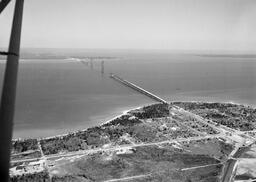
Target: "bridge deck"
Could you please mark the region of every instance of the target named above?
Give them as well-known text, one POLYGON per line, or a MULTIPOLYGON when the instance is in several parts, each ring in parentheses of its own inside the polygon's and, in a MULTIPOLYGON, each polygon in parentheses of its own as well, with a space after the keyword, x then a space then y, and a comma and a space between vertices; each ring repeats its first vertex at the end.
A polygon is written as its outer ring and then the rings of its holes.
POLYGON ((169 103, 168 102, 152 93, 132 83, 119 77, 119 76, 112 74, 111 73, 110 77, 119 82, 139 92, 145 95, 158 102, 160 102, 165 104, 169 103))

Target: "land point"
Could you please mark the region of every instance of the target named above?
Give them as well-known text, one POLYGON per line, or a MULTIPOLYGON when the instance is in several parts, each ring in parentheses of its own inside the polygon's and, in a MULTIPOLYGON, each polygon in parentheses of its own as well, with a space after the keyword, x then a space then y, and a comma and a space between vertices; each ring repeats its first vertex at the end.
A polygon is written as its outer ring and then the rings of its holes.
POLYGON ((10 171, 12 181, 26 180, 28 179, 50 181, 105 181, 109 182, 122 181, 168 181, 185 182, 212 181, 229 182, 236 178, 249 177, 245 175, 236 175, 237 161, 256 141, 256 109, 247 106, 229 103, 178 102, 169 102, 150 92, 112 73, 110 77, 116 81, 160 103, 138 108, 128 111, 101 125, 68 134, 38 139, 13 140, 12 165, 10 171))
POLYGON ((99 126, 59 136, 37 139, 13 140, 10 174, 12 181, 20 181, 28 179, 35 181, 41 180, 50 181, 107 181, 111 182, 116 181, 175 181, 179 182, 196 181, 230 181, 237 177, 236 175, 237 160, 256 140, 256 109, 248 106, 226 103, 182 102, 172 102, 170 103, 160 103, 154 104, 128 111, 112 120, 99 126))

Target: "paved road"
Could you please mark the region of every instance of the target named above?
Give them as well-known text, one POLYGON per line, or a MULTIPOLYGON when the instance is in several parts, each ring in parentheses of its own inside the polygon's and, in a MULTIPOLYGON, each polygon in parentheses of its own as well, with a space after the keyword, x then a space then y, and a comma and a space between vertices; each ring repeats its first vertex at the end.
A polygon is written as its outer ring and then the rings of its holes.
POLYGON ((201 166, 197 166, 188 168, 184 168, 180 170, 182 171, 191 170, 199 168, 209 167, 210 166, 215 166, 223 164, 221 163, 217 163, 215 164, 210 164, 201 166))
MULTIPOLYGON (((185 138, 181 138, 170 140, 162 141, 160 142, 144 143, 129 145, 124 145, 107 148, 92 149, 90 150, 84 150, 66 153, 64 154, 58 154, 46 155, 44 156, 47 160, 48 159, 59 157, 68 157, 76 155, 86 155, 95 153, 100 152, 113 151, 125 149, 129 148, 146 146, 157 145, 172 143, 179 142, 193 141, 211 138, 218 138, 223 136, 220 134, 216 134, 218 135, 211 135, 195 137, 185 138)), ((34 159, 17 160, 11 161, 13 162, 11 163, 32 161, 40 159, 41 158, 32 158, 34 159)))
POLYGON ((31 154, 36 152, 40 152, 40 150, 28 150, 28 151, 17 153, 11 155, 12 157, 22 155, 26 155, 31 154))
POLYGON ((112 147, 104 149, 102 148, 98 149, 86 150, 74 152, 69 153, 65 154, 55 154, 46 156, 47 160, 48 159, 56 157, 62 157, 75 155, 82 154, 90 154, 99 152, 112 151, 124 149, 129 148, 138 147, 147 146, 156 145, 172 143, 177 142, 181 142, 192 141, 205 139, 210 138, 217 138, 223 136, 219 134, 216 135, 200 136, 199 137, 181 138, 177 139, 169 140, 158 142, 147 143, 143 143, 131 145, 124 145, 112 147))
POLYGON ((39 138, 37 141, 38 147, 41 153, 41 156, 44 157, 44 155, 40 142, 39 138))
POLYGON ((235 152, 231 158, 232 159, 228 159, 225 166, 224 165, 224 170, 223 174, 224 173, 222 177, 222 182, 230 182, 234 175, 235 170, 234 170, 236 166, 237 162, 237 160, 236 159, 240 157, 244 152, 249 149, 251 145, 248 146, 242 147, 240 147, 238 148, 236 152, 235 152))

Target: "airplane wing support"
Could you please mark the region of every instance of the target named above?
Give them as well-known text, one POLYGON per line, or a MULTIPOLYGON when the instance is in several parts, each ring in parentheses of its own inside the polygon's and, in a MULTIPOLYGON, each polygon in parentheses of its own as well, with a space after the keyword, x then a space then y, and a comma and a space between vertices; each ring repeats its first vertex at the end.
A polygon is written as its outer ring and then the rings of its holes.
MULTIPOLYGON (((17 80, 18 68, 19 61, 20 43, 21 32, 22 22, 23 8, 24 0, 16 0, 14 12, 13 21, 10 39, 8 52, 3 52, 1 53, 7 55, 7 60, 5 68, 1 101, 0 106, 0 178, 2 182, 8 182, 9 180, 10 155, 11 153, 13 122, 15 107, 15 101, 17 80)), ((10 1, 11 0, 2 0, 0 3, 0 14, 10 1)))
POLYGON ((0 3, 0 15, 1 13, 9 3, 11 1, 9 0, 2 0, 0 3))

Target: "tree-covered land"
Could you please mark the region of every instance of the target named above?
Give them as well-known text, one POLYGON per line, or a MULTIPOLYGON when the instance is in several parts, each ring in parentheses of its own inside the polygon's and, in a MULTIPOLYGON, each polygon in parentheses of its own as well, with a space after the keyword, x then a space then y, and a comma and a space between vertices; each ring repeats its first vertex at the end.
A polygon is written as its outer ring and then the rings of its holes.
POLYGON ((253 108, 248 106, 234 104, 228 103, 212 103, 192 102, 174 102, 173 104, 183 108, 187 110, 203 117, 203 118, 210 119, 215 122, 229 127, 235 129, 237 129, 243 131, 248 131, 256 129, 256 109, 253 108))

